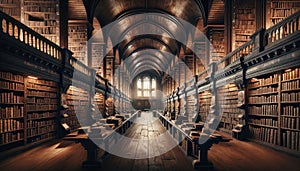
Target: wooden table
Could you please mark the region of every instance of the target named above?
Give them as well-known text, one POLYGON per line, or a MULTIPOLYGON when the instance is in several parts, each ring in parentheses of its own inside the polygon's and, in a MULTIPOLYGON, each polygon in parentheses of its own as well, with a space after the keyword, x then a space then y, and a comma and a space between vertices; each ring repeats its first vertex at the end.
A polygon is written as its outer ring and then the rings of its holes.
MULTIPOLYGON (((77 132, 69 134, 63 139, 69 141, 73 141, 77 143, 81 143, 81 144, 87 152, 87 160, 82 163, 82 167, 86 168, 95 167, 101 167, 101 160, 98 160, 98 152, 99 148, 97 144, 93 143, 95 142, 89 138, 87 134, 77 134, 77 132)), ((104 139, 100 139, 98 140, 104 142, 104 139)))
POLYGON ((75 132, 67 135, 62 139, 69 141, 73 141, 77 143, 81 143, 81 144, 85 149, 87 152, 87 157, 86 161, 83 162, 82 167, 87 168, 91 168, 97 167, 95 168, 101 167, 102 160, 98 160, 98 156, 97 156, 99 149, 99 145, 104 145, 106 150, 109 148, 109 140, 113 138, 117 133, 122 134, 128 129, 136 118, 138 113, 139 112, 134 113, 131 117, 127 119, 120 125, 113 130, 111 129, 112 130, 101 131, 98 136, 94 134, 91 138, 86 134, 85 133, 79 134, 78 135, 78 131, 75 132))

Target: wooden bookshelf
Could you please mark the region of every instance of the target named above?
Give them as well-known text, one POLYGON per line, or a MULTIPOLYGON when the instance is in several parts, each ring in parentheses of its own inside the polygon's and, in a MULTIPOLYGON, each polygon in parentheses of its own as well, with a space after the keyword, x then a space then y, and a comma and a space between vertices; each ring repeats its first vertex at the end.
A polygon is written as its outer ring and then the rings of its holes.
POLYGON ((55 138, 57 134, 57 124, 58 102, 58 88, 55 82, 54 82, 33 77, 28 77, 8 72, 0 72, 0 98, 1 96, 0 103, 1 108, 0 113, 0 143, 1 149, 7 149, 21 145, 30 144, 34 142, 43 142, 43 141, 55 138))
POLYGON ((74 53, 73 56, 74 57, 80 61, 87 65, 87 40, 88 42, 87 35, 87 23, 69 23, 68 26, 68 49, 72 51, 74 53))
POLYGON ((267 143, 274 144, 278 144, 278 132, 279 132, 278 128, 279 124, 278 115, 279 106, 278 104, 279 100, 278 91, 280 90, 279 83, 279 74, 275 73, 276 74, 267 75, 263 77, 259 78, 254 78, 249 81, 248 88, 248 120, 250 135, 253 138, 267 143))
POLYGON ((281 109, 280 114, 281 114, 280 118, 281 138, 281 144, 282 146, 292 150, 299 151, 300 151, 300 95, 300 68, 293 68, 295 69, 290 69, 283 72, 282 76, 281 85, 281 109))
POLYGON ((68 115, 64 120, 64 122, 68 124, 70 126, 71 132, 76 131, 79 127, 84 126, 88 122, 87 118, 88 110, 88 101, 89 95, 88 91, 84 90, 84 89, 73 86, 70 86, 68 90, 67 91, 67 104, 69 108, 68 109, 66 112, 67 116, 68 115))
POLYGON ((24 77, 20 75, 14 74, 7 72, 0 72, 0 107, 0 148, 5 148, 5 146, 9 146, 17 144, 24 144, 24 128, 25 124, 24 118, 25 114, 24 105, 25 107, 24 100, 24 77))
POLYGON ((299 83, 300 77, 300 68, 295 68, 269 75, 267 75, 257 79, 251 79, 248 86, 249 96, 249 105, 248 122, 251 135, 253 139, 274 145, 278 145, 293 151, 300 151, 299 137, 300 127, 300 106, 299 108, 300 100, 300 87, 299 83), (259 97, 254 99, 253 97, 259 97))
POLYGON ((42 35, 53 42, 59 45, 60 40, 60 34, 59 5, 59 1, 57 0, 23 0, 23 4, 21 4, 23 10, 21 12, 22 19, 25 25, 29 26, 31 28, 38 33, 42 35))
POLYGON ((0 0, 0 10, 9 15, 10 16, 11 16, 17 20, 19 20, 20 22, 21 16, 21 10, 20 3, 21 5, 21 0, 0 0))
POLYGON ((47 139, 52 139, 56 137, 57 131, 56 133, 57 128, 58 98, 58 90, 57 86, 55 82, 39 79, 27 77, 26 79, 26 113, 27 111, 26 118, 26 131, 27 143, 35 142, 47 139))
POLYGON ((222 115, 219 128, 220 130, 229 133, 230 135, 232 130, 238 123, 238 115, 239 115, 243 114, 242 110, 238 107, 238 88, 232 83, 231 83, 219 88, 217 94, 218 103, 219 107, 219 111, 222 115))
POLYGON ((109 97, 106 101, 105 105, 106 109, 106 115, 109 116, 114 115, 114 99, 111 97, 109 97))
POLYGON ((191 122, 198 113, 197 112, 197 106, 196 108, 197 104, 198 106, 197 101, 194 95, 191 95, 187 97, 187 100, 186 105, 187 109, 188 121, 190 121, 191 122))
POLYGON ((225 48, 224 43, 225 45, 224 36, 224 26, 220 26, 216 27, 209 27, 208 30, 209 33, 208 34, 209 37, 208 37, 212 45, 211 47, 210 45, 210 51, 211 61, 214 62, 218 61, 225 56, 225 48))
POLYGON ((108 79, 108 80, 111 84, 113 80, 113 57, 111 56, 107 56, 106 59, 107 57, 106 62, 106 77, 104 78, 108 79))
POLYGON ((234 50, 250 40, 250 36, 256 31, 255 9, 255 1, 251 1, 235 0, 234 4, 233 13, 233 23, 232 21, 233 27, 233 44, 232 46, 234 50))
POLYGON ((96 104, 96 108, 98 109, 102 116, 103 116, 103 115, 105 111, 104 108, 105 110, 105 96, 101 93, 96 93, 94 97, 94 103, 96 104))
POLYGON ((104 52, 104 43, 101 43, 93 42, 92 47, 92 68, 95 69, 97 74, 103 77, 103 60, 105 55, 104 52))
POLYGON ((211 102, 212 97, 211 92, 212 91, 209 90, 199 93, 199 107, 201 119, 202 122, 205 122, 207 117, 208 116, 210 112, 211 102))
POLYGON ((300 10, 300 2, 296 0, 268 0, 267 3, 268 4, 267 8, 269 26, 270 27, 276 24, 281 21, 285 18, 300 10))

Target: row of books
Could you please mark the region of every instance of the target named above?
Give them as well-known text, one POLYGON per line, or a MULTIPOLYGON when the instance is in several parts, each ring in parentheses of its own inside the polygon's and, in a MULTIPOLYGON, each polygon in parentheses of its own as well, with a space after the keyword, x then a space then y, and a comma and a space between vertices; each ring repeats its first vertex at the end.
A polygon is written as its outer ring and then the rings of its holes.
POLYGON ((54 125, 47 125, 49 126, 39 128, 35 128, 27 129, 27 136, 29 137, 38 136, 44 134, 51 133, 49 132, 54 132, 56 130, 56 126, 54 125))
POLYGON ((50 133, 46 133, 38 136, 31 137, 28 139, 27 140, 28 143, 31 143, 47 139, 55 137, 55 132, 48 132, 50 133))
POLYGON ((254 115, 269 116, 278 116, 278 106, 276 105, 263 105, 261 106, 250 106, 248 109, 250 114, 254 115))
POLYGON ((287 8, 287 9, 291 8, 295 6, 298 6, 299 8, 300 4, 298 1, 294 0, 289 0, 291 1, 275 1, 271 2, 271 8, 287 8))
POLYGON ((283 115, 292 116, 300 116, 300 107, 298 106, 283 106, 283 115))
POLYGON ((34 83, 28 82, 27 84, 27 88, 31 88, 41 90, 49 91, 53 92, 57 92, 57 88, 53 87, 52 87, 41 85, 34 83))
POLYGON ((23 140, 21 139, 24 139, 24 133, 22 132, 12 132, 10 133, 0 134, 0 144, 7 144, 11 142, 23 140))
POLYGON ((249 102, 250 104, 265 103, 270 103, 277 102, 278 100, 278 96, 276 95, 271 95, 269 96, 261 96, 249 97, 249 102))
POLYGON ((295 129, 300 131, 300 123, 299 125, 300 118, 298 117, 296 118, 292 117, 294 118, 288 117, 282 117, 281 120, 281 127, 284 128, 295 129))
POLYGON ((30 3, 25 1, 24 4, 24 10, 28 12, 43 12, 54 13, 58 12, 58 11, 55 4, 51 7, 48 3, 41 3, 35 2, 37 3, 31 2, 30 3))
POLYGON ((247 19, 249 20, 239 20, 235 21, 235 29, 243 29, 241 30, 246 29, 255 29, 255 20, 247 19))
POLYGON ((300 132, 288 131, 282 133, 282 146, 286 147, 290 149, 300 151, 300 132))
POLYGON ((28 25, 30 25, 32 27, 56 27, 58 23, 57 23, 56 19, 52 20, 47 19, 49 20, 37 21, 30 21, 30 17, 28 15, 27 17, 26 15, 25 20, 29 20, 27 21, 28 25))
POLYGON ((24 91, 24 84, 20 83, 12 82, 0 81, 0 85, 1 89, 5 89, 16 90, 24 91))
POLYGON ((1 107, 0 110, 0 119, 11 118, 20 118, 24 116, 24 106, 15 105, 11 107, 1 107))
POLYGON ((1 72, 0 70, 0 79, 8 80, 18 82, 24 83, 24 77, 20 75, 13 74, 9 72, 1 72))
POLYGON ((297 69, 294 69, 290 71, 286 71, 282 76, 282 80, 285 81, 294 79, 299 78, 300 78, 300 68, 295 68, 297 69))
POLYGON ((289 8, 291 9, 272 9, 271 12, 271 18, 274 17, 280 17, 284 18, 289 16, 295 13, 296 11, 297 13, 297 9, 289 8))
POLYGON ((56 93, 48 92, 41 91, 35 90, 31 90, 27 92, 27 96, 35 96, 49 98, 47 97, 52 98, 56 98, 57 96, 57 94, 56 93))
POLYGON ((241 109, 237 108, 237 105, 235 104, 231 105, 221 105, 219 110, 221 110, 219 111, 225 113, 223 114, 229 113, 238 114, 236 113, 241 113, 241 109))
POLYGON ((268 87, 258 87, 257 89, 249 91, 249 95, 257 95, 262 94, 273 93, 278 91, 278 88, 276 87, 270 86, 266 86, 268 87))
POLYGON ((256 87, 263 86, 271 84, 275 84, 279 82, 279 79, 278 74, 273 74, 275 75, 272 75, 267 78, 257 79, 259 80, 255 79, 252 79, 250 83, 249 82, 249 87, 256 87))
POLYGON ((17 104, 24 103, 24 97, 15 92, 9 92, 7 93, 0 93, 1 100, 0 103, 3 104, 17 104))
POLYGON ((289 101, 296 102, 296 101, 300 103, 300 92, 294 92, 292 93, 282 93, 282 101, 287 102, 289 101))
POLYGON ((236 10, 237 14, 244 14, 242 15, 248 14, 247 18, 254 18, 255 16, 254 14, 253 16, 254 10, 249 8, 243 8, 245 9, 241 8, 236 10))
POLYGON ((1 119, 0 122, 0 133, 4 133, 13 131, 17 131, 23 129, 24 127, 24 122, 19 120, 13 119, 1 119))
POLYGON ((282 90, 291 90, 300 89, 300 80, 294 80, 296 81, 284 82, 282 84, 282 90))
POLYGON ((44 34, 42 35, 49 34, 56 34, 56 27, 48 27, 44 28, 38 27, 33 27, 36 25, 30 25, 31 28, 36 32, 40 34, 44 34))
POLYGON ((278 125, 278 120, 277 120, 270 118, 263 118, 257 119, 253 118, 249 118, 249 122, 250 124, 253 123, 251 124, 264 125, 268 126, 277 127, 278 125))
POLYGON ((252 137, 252 138, 256 139, 272 144, 278 144, 278 140, 277 142, 278 136, 278 130, 276 129, 274 129, 263 127, 249 126, 249 131, 252 137))
POLYGON ((218 101, 221 106, 221 107, 228 108, 226 107, 231 106, 227 104, 232 104, 236 103, 237 105, 237 98, 236 100, 232 100, 227 96, 228 97, 224 96, 226 97, 221 96, 218 100, 218 101), (225 99, 219 99, 223 97, 225 99))
POLYGON ((75 34, 79 33, 82 33, 86 35, 87 33, 87 25, 83 25, 81 24, 79 25, 75 25, 77 26, 70 25, 68 28, 68 32, 71 33, 77 33, 75 34))
POLYGON ((27 114, 27 119, 30 120, 38 119, 49 118, 53 118, 57 116, 57 112, 45 112, 41 113, 31 113, 27 114))
POLYGON ((0 4, 16 4, 20 3, 20 0, 0 0, 0 4))
POLYGON ((42 104, 57 104, 57 99, 51 98, 38 98, 34 97, 32 98, 27 98, 27 103, 31 103, 42 104))
POLYGON ((16 17, 20 17, 21 15, 21 10, 18 10, 14 8, 0 8, 2 12, 3 12, 11 16, 16 17))
POLYGON ((34 120, 29 120, 27 123, 27 128, 30 129, 35 128, 48 126, 53 125, 55 125, 55 120, 44 120, 40 121, 34 120))
POLYGON ((38 104, 36 105, 27 105, 26 108, 27 106, 27 111, 29 112, 46 111, 57 110, 57 105, 55 104, 49 104, 45 105, 47 104, 40 105, 42 104, 38 104))

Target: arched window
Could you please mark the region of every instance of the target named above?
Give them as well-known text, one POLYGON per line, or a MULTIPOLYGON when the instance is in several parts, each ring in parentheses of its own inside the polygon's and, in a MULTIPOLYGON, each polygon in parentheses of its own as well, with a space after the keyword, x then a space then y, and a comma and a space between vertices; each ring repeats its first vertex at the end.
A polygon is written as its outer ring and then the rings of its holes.
POLYGON ((151 95, 152 97, 156 97, 156 79, 154 78, 152 78, 151 83, 151 95))
POLYGON ((139 97, 143 96, 142 90, 143 91, 142 83, 142 79, 138 79, 137 84, 137 96, 139 97))
POLYGON ((137 81, 137 96, 140 97, 151 97, 149 96, 155 97, 156 95, 156 79, 154 78, 152 78, 148 76, 140 78, 137 81))

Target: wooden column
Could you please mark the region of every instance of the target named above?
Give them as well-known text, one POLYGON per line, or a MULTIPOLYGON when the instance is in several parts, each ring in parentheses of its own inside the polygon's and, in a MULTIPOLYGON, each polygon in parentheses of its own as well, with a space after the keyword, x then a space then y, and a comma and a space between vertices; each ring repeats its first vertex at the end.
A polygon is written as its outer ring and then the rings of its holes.
POLYGON ((256 28, 257 30, 262 28, 266 28, 266 0, 255 0, 256 18, 256 28))
MULTIPOLYGON (((232 51, 232 27, 233 11, 233 7, 232 0, 224 0, 225 11, 224 12, 224 26, 225 32, 224 36, 225 50, 225 55, 226 55, 232 51)), ((256 0, 258 1, 260 0, 256 0)))
POLYGON ((60 47, 64 48, 68 48, 68 1, 62 0, 59 1, 59 2, 60 24, 60 47))

